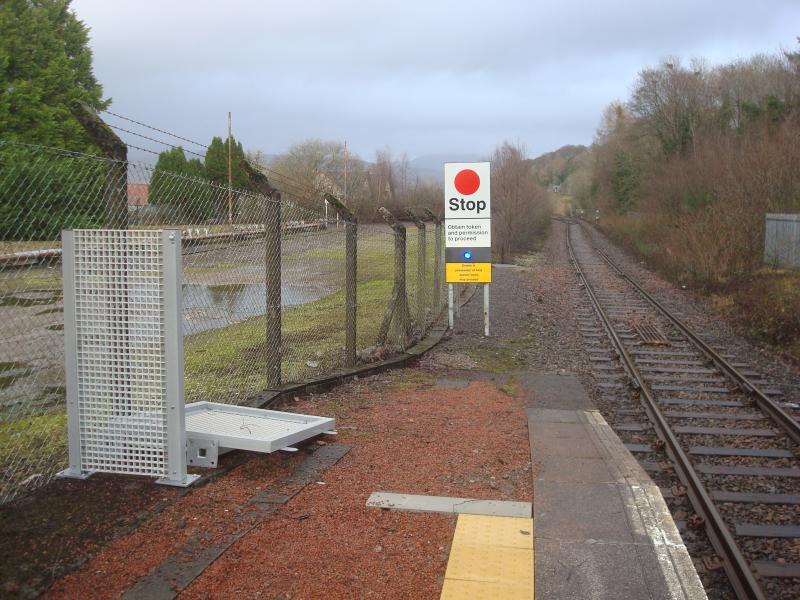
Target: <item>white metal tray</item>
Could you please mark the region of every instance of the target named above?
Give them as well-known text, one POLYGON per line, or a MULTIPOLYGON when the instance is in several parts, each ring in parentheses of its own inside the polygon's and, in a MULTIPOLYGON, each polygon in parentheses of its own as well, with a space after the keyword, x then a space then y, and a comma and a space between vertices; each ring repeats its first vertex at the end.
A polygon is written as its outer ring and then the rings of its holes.
POLYGON ((331 418, 208 402, 197 402, 185 405, 185 413, 188 461, 190 465, 211 467, 216 466, 217 455, 226 449, 238 449, 268 453, 283 449, 290 449, 292 445, 320 434, 334 431, 335 419, 331 418))

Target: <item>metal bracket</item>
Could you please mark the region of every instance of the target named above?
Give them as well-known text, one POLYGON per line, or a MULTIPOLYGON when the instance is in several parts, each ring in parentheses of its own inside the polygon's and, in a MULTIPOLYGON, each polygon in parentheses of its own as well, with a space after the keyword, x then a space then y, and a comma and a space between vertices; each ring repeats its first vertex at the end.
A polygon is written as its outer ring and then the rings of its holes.
POLYGON ((197 439, 187 439, 187 461, 189 465, 199 467, 212 468, 217 467, 218 463, 219 449, 217 442, 211 440, 197 439))
POLYGON ((191 485, 200 478, 200 475, 192 474, 185 474, 182 478, 178 479, 162 478, 156 480, 155 482, 156 484, 165 485, 176 487, 187 487, 191 485))
POLYGON ((69 478, 83 480, 87 479, 97 471, 86 471, 74 470, 71 468, 69 468, 59 472, 54 476, 57 478, 69 478))

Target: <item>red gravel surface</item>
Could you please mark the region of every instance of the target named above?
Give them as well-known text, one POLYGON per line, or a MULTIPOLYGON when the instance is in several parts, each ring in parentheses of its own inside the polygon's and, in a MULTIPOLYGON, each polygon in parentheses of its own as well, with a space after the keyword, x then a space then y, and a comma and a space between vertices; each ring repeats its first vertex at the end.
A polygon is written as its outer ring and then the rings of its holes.
POLYGON ((146 525, 105 547, 81 569, 59 580, 46 595, 52 598, 115 598, 192 539, 212 543, 238 531, 249 531, 196 579, 181 595, 187 598, 437 598, 440 592, 456 518, 448 515, 391 512, 364 506, 372 491, 531 501, 532 485, 526 416, 523 403, 512 387, 481 381, 463 381, 464 387, 437 387, 434 376, 419 369, 406 369, 349 383, 330 393, 294 401, 289 410, 337 417, 337 443, 352 446, 350 453, 270 516, 251 517, 250 498, 289 473, 309 452, 255 456, 226 475, 180 498, 146 525))
POLYGON ((291 466, 300 460, 299 456, 275 454, 254 457, 225 476, 219 478, 177 500, 154 518, 131 533, 107 545, 81 568, 57 581, 46 594, 44 598, 117 598, 140 577, 146 574, 187 542, 207 533, 209 542, 244 525, 232 517, 235 510, 262 487, 289 473, 291 466))

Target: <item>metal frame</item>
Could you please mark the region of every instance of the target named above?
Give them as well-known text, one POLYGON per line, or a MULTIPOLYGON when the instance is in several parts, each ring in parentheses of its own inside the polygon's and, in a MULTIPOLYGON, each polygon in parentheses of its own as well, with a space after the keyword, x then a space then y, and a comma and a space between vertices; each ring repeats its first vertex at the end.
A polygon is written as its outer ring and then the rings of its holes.
MULTIPOLYGON (((64 313, 65 370, 66 397, 68 428, 69 467, 57 474, 57 477, 64 477, 85 479, 93 473, 81 471, 80 410, 78 400, 77 369, 77 337, 74 293, 65 293, 63 297, 64 313)), ((74 234, 72 230, 64 230, 62 234, 62 270, 64 292, 75 289, 74 258, 74 234)))
POLYGON ((186 487, 198 479, 199 475, 187 475, 186 439, 184 393, 184 355, 182 325, 182 255, 180 230, 162 230, 161 239, 163 258, 164 326, 167 421, 167 475, 157 480, 159 484, 181 487, 186 487))
POLYGON ((334 433, 335 419, 207 402, 184 405, 184 356, 182 322, 182 255, 180 231, 78 230, 63 232, 64 262, 65 354, 70 467, 59 475, 64 477, 87 478, 92 471, 155 476, 159 484, 186 487, 200 477, 187 472, 187 463, 203 467, 216 467, 219 455, 231 449, 265 452, 292 450, 291 445, 323 433, 334 433), (195 418, 187 430, 187 414, 195 418))
POLYGON ((185 427, 183 396, 183 358, 181 268, 181 243, 179 231, 78 230, 63 232, 64 312, 65 357, 69 452, 69 468, 58 475, 63 477, 86 478, 94 472, 103 472, 159 476, 158 483, 186 487, 199 477, 186 474, 185 427))

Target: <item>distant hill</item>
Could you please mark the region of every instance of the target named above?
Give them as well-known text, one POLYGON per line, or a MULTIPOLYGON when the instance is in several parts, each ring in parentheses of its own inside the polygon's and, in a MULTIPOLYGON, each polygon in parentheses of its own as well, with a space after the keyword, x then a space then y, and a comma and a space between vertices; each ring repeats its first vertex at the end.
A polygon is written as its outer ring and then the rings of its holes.
POLYGON ((554 151, 544 154, 534 159, 528 161, 539 183, 545 186, 559 185, 563 183, 569 174, 577 167, 580 160, 589 150, 586 146, 580 145, 566 145, 554 151))
POLYGON ((475 162, 489 159, 478 154, 460 153, 442 153, 419 156, 409 161, 409 169, 423 181, 439 182, 443 182, 444 177, 443 168, 444 163, 449 162, 475 162))

